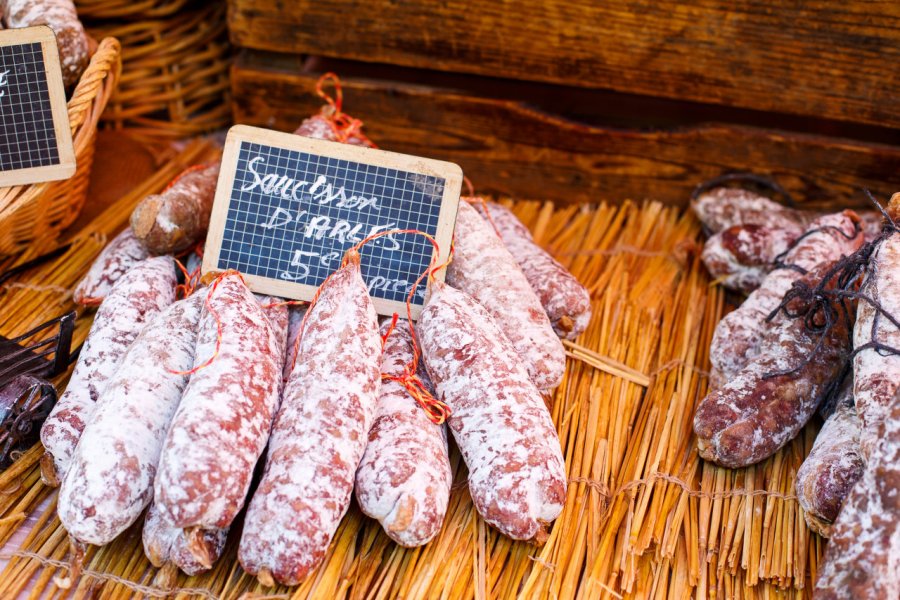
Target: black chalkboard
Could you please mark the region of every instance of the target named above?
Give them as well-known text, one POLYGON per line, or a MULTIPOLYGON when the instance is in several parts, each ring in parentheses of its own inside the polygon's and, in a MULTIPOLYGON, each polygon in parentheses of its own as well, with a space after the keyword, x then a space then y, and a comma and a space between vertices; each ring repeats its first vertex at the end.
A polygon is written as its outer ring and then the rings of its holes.
POLYGON ((75 162, 55 35, 49 27, 41 26, 0 31, 0 185, 13 185, 69 178, 75 172, 75 162))
MULTIPOLYGON (((380 231, 408 229, 422 231, 434 237, 441 251, 437 261, 447 260, 462 179, 461 168, 450 163, 330 142, 238 125, 228 132, 202 271, 240 270, 254 291, 309 301, 323 280, 339 267, 345 251, 366 237, 380 231)), ((370 241, 360 249, 362 273, 380 314, 403 311, 411 287, 432 261, 435 249, 423 235, 393 234, 370 241)), ((413 297, 414 317, 426 297, 426 282, 422 282, 413 297)))

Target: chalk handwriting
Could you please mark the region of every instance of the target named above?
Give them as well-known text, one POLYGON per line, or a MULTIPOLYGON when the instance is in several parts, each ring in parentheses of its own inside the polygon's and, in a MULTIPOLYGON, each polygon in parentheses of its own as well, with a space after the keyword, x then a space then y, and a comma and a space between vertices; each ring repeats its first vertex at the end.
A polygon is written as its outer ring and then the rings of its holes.
POLYGON ((324 175, 320 175, 312 182, 293 179, 277 173, 260 171, 265 165, 265 157, 257 156, 249 160, 247 164, 247 169, 254 179, 242 185, 240 191, 253 191, 258 189, 261 193, 299 202, 303 200, 302 193, 307 194, 314 201, 322 205, 333 204, 336 208, 381 210, 378 198, 359 195, 349 195, 343 186, 335 187, 324 175))
MULTIPOLYGON (((0 72, 0 88, 5 88, 8 84, 8 78, 9 70, 4 70, 6 71, 0 72)), ((0 89, 0 98, 4 97, 6 93, 6 89, 0 89)))

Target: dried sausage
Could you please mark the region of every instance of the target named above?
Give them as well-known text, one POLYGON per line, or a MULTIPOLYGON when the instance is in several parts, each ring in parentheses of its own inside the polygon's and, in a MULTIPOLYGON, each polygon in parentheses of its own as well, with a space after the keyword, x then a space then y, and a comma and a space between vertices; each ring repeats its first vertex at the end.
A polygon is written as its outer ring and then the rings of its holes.
POLYGON ((455 253, 447 271, 447 282, 471 296, 489 312, 519 354, 535 384, 541 390, 550 390, 560 385, 565 369, 565 352, 537 296, 512 255, 487 222, 482 219, 474 208, 463 201, 459 207, 455 231, 455 253))
POLYGON ((352 251, 345 266, 334 273, 321 289, 317 302, 310 308, 296 364, 289 377, 272 433, 263 478, 249 505, 239 549, 239 559, 245 571, 258 577, 264 585, 272 585, 274 580, 286 585, 294 585, 306 577, 322 560, 333 535, 350 504, 355 474, 366 443, 366 434, 374 417, 380 378, 381 345, 375 310, 360 272, 359 255, 352 251))
POLYGON ((42 476, 48 485, 57 485, 65 474, 81 434, 91 417, 95 404, 110 379, 116 372, 128 348, 141 331, 145 322, 175 301, 176 274, 172 257, 158 257, 143 261, 121 278, 114 286, 98 310, 86 341, 65 391, 42 427, 41 440, 46 450, 42 463, 42 476))
POLYGON ((565 502, 567 483, 565 467, 558 437, 548 410, 514 349, 486 310, 470 296, 441 282, 433 282, 431 295, 417 323, 417 329, 426 366, 437 396, 452 409, 448 424, 469 470, 469 489, 476 508, 484 520, 511 538, 541 543, 546 539, 546 526, 559 515, 565 502))

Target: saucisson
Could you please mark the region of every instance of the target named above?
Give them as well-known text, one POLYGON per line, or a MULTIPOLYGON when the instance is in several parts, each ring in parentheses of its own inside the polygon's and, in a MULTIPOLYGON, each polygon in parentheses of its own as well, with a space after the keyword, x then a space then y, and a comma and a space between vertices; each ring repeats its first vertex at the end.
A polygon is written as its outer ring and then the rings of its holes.
POLYGON ((74 292, 74 301, 78 304, 84 306, 97 306, 102 302, 118 279, 137 264, 150 256, 147 250, 135 237, 130 227, 126 227, 123 231, 112 240, 103 250, 94 262, 85 276, 79 283, 74 292))
POLYGON ((849 494, 833 528, 816 586, 814 596, 817 600, 882 600, 900 598, 900 492, 900 390, 892 400, 890 410, 879 426, 879 438, 872 448, 864 474, 849 494))
POLYGON ((783 227, 767 227, 759 225, 736 225, 711 236, 705 244, 701 257, 712 277, 728 288, 745 293, 749 293, 756 289, 771 270, 777 257, 786 251, 803 232, 802 228, 788 221, 783 227))
POLYGON ((558 437, 548 410, 519 357, 490 314, 475 299, 443 282, 433 282, 430 296, 417 323, 417 330, 426 366, 437 395, 452 409, 448 424, 469 470, 469 489, 477 511, 485 521, 513 539, 542 543, 547 539, 546 526, 560 514, 565 501, 567 485, 566 471, 558 437))
POLYGON ((691 202, 691 207, 699 219, 711 233, 717 233, 736 225, 758 225, 770 228, 781 227, 789 223, 804 229, 813 217, 812 213, 791 209, 760 195, 745 189, 724 187, 717 187, 701 194, 691 202))
POLYGON ((784 262, 797 268, 777 268, 767 275, 758 289, 753 292, 740 307, 728 314, 717 324, 710 349, 710 360, 713 366, 713 383, 717 385, 732 379, 754 358, 758 355, 760 342, 773 323, 767 322, 767 317, 780 303, 784 295, 795 281, 803 277, 803 271, 811 270, 821 263, 834 261, 843 255, 850 255, 863 244, 863 236, 858 227, 859 218, 851 210, 820 217, 812 222, 803 237, 786 254, 784 262))
POLYGON ((173 304, 150 320, 128 350, 119 367, 100 396, 91 422, 87 424, 76 449, 71 465, 61 485, 57 509, 60 519, 70 535, 79 541, 97 545, 107 544, 138 519, 152 497, 153 483, 163 440, 169 424, 187 383, 186 372, 193 364, 198 323, 205 296, 202 292, 173 304))
MULTIPOLYGON (((871 255, 865 279, 860 290, 862 297, 857 304, 857 319, 854 331, 854 346, 858 349, 868 343, 875 341, 895 350, 900 350, 900 330, 885 314, 879 314, 874 305, 864 298, 870 298, 879 304, 883 310, 900 320, 900 231, 884 239, 871 255)), ((877 433, 885 416, 891 409, 892 398, 900 385, 900 355, 874 348, 859 349, 853 360, 854 378, 854 395, 857 411, 862 422, 861 445, 863 455, 867 457, 878 438, 877 433)))
POLYGON ((532 234, 508 208, 495 203, 487 203, 487 208, 482 204, 474 204, 481 214, 490 220, 496 228, 504 244, 515 259, 529 283, 537 295, 556 333, 561 337, 568 339, 574 339, 586 329, 591 317, 591 305, 589 292, 569 271, 534 241, 532 234))
POLYGON ((73 0, 1 0, 0 10, 7 26, 12 29, 43 25, 49 26, 53 31, 57 39, 63 80, 66 87, 75 86, 90 61, 89 41, 83 26, 78 17, 73 0))
MULTIPOLYGON (((761 342, 759 355, 736 375, 701 401, 695 414, 694 425, 700 456, 730 468, 745 467, 769 457, 791 440, 807 422, 830 391, 834 381, 841 375, 850 352, 850 324, 845 313, 840 307, 834 306, 835 322, 823 333, 806 329, 806 318, 780 318, 761 342)), ((805 284, 814 285, 831 264, 827 263, 803 278, 805 284)), ((803 308, 799 299, 787 305, 792 314, 797 314, 803 308)), ((813 318, 819 328, 825 324, 820 310, 813 318)))
POLYGON ((487 222, 482 219, 474 208, 463 201, 459 207, 455 231, 455 255, 447 270, 447 281, 479 302, 492 316, 518 353, 538 389, 551 390, 559 385, 565 372, 565 351, 553 328, 537 296, 511 254, 487 222))
POLYGON ((41 440, 46 450, 41 462, 43 479, 49 485, 57 485, 65 474, 81 434, 91 417, 95 404, 110 379, 116 372, 128 348, 141 331, 145 322, 174 302, 176 275, 172 258, 165 256, 144 260, 123 276, 114 286, 98 310, 86 341, 65 391, 42 427, 41 440))
POLYGON ((244 504, 254 467, 266 444, 281 390, 281 368, 283 361, 277 335, 263 309, 237 273, 229 272, 219 276, 211 285, 200 322, 195 357, 195 371, 191 376, 164 442, 154 488, 154 501, 166 521, 182 529, 201 530, 223 529, 229 526, 244 504))
POLYGON ((170 187, 161 193, 147 196, 136 206, 131 216, 130 223, 135 235, 150 253, 155 254, 177 253, 188 249, 202 239, 207 229, 214 197, 220 165, 217 163, 212 165, 182 174, 170 187))
POLYGON ((852 488, 862 475, 865 465, 859 449, 860 423, 853 404, 852 383, 848 382, 842 389, 834 411, 825 422, 816 439, 812 449, 798 471, 795 485, 799 503, 804 511, 804 517, 810 528, 825 537, 829 537, 832 524, 839 514, 842 504, 852 488))
POLYGON ((195 531, 193 538, 189 538, 186 531, 166 521, 155 504, 151 504, 147 512, 142 533, 142 537, 145 555, 155 567, 164 567, 168 564, 172 564, 187 574, 193 576, 208 570, 221 555, 227 538, 228 528, 195 531))
POLYGON ((375 310, 360 272, 358 253, 350 252, 346 263, 323 285, 316 303, 310 308, 296 364, 289 377, 272 433, 263 478, 249 505, 239 549, 239 559, 245 571, 258 577, 265 586, 280 583, 292 586, 305 578, 322 560, 341 519, 349 508, 355 474, 364 450, 367 432, 374 418, 380 379, 381 344, 375 310))
MULTIPOLYGON (((452 476, 444 426, 433 423, 423 409, 399 382, 383 379, 378 397, 376 418, 368 434, 368 442, 356 475, 355 494, 361 509, 367 515, 380 521, 387 535, 403 546, 414 547, 427 543, 440 531, 448 505, 452 476)), ((413 359, 413 340, 408 321, 400 319, 385 340, 381 368, 382 375, 401 377, 413 359)), ((388 334, 391 322, 386 319, 381 328, 382 335, 388 334)))

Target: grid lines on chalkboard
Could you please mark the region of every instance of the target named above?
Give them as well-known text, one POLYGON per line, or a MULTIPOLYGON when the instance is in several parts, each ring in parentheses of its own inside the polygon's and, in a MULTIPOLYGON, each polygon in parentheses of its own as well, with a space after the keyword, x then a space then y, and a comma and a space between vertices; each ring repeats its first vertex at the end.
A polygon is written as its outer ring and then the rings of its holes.
MULTIPOLYGON (((395 229, 410 229, 436 235, 444 183, 442 178, 243 141, 240 146, 219 258, 218 269, 232 268, 248 274, 317 286, 339 266, 346 250, 374 232, 395 229)), ((424 236, 410 234, 396 234, 371 241, 360 249, 363 276, 373 297, 403 302, 415 281, 429 266, 434 248, 424 236)), ((418 288, 413 304, 423 304, 425 285, 423 281, 418 288)))
POLYGON ((4 171, 53 165, 60 163, 53 120, 47 79, 40 42, 0 46, 0 170, 4 171))

